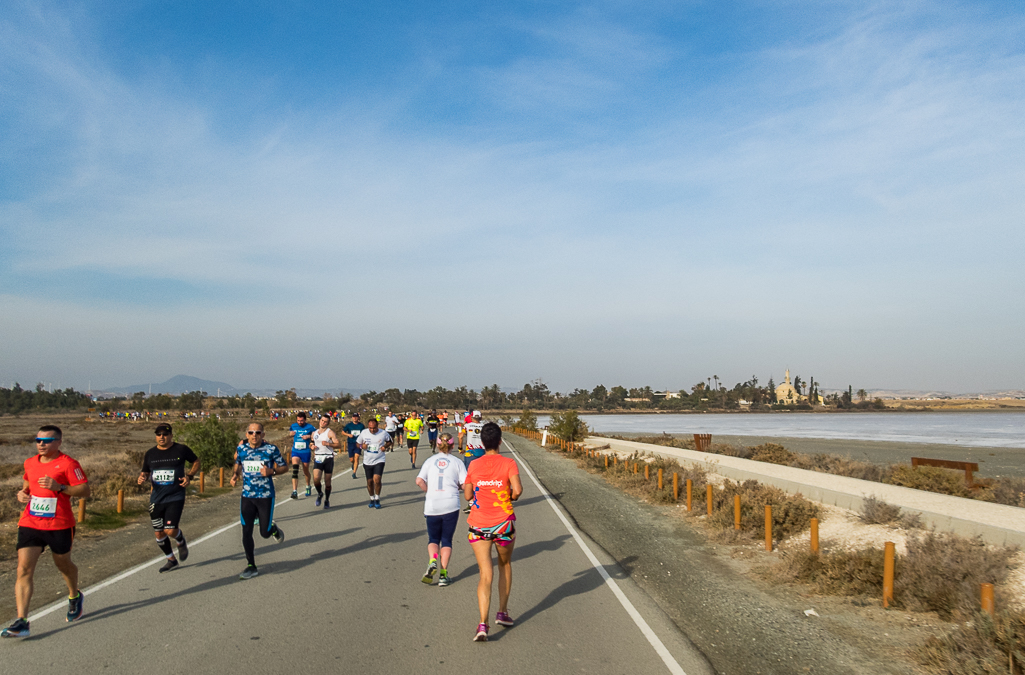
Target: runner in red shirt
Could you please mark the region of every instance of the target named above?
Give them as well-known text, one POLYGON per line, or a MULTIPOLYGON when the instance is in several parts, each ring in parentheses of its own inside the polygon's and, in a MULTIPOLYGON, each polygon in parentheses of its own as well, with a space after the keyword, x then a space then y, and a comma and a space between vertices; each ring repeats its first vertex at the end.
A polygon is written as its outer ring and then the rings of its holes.
POLYGON ((19 523, 17 544, 18 567, 15 591, 18 618, 12 625, 0 632, 1 637, 29 637, 30 633, 27 617, 33 589, 33 575, 38 560, 46 547, 50 547, 54 562, 66 582, 69 592, 69 608, 66 618, 69 623, 82 616, 82 595, 78 587, 78 570, 71 560, 71 550, 75 531, 76 519, 71 506, 70 497, 88 498, 90 490, 85 474, 78 462, 61 452, 62 434, 58 426, 43 425, 35 438, 37 454, 25 461, 22 489, 17 494, 18 501, 27 505, 19 523))
POLYGON ((492 546, 496 544, 499 572, 499 610, 496 616, 496 623, 509 628, 515 624, 507 612, 512 579, 511 560, 515 537, 513 502, 521 496, 522 488, 515 460, 498 454, 502 436, 500 427, 492 421, 482 426, 480 436, 486 453, 469 464, 464 485, 464 495, 472 506, 467 520, 469 527, 469 539, 479 567, 480 577, 477 589, 480 619, 474 641, 488 641, 489 618, 493 573, 492 546))

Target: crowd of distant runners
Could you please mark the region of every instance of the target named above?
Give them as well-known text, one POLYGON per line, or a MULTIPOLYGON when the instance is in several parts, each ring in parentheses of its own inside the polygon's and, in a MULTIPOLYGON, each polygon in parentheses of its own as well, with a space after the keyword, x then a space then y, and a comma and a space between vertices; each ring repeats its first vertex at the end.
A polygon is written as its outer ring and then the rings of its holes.
MULTIPOLYGON (((359 413, 322 413, 313 425, 304 411, 297 412, 288 432, 288 456, 266 439, 263 423, 251 422, 236 449, 230 485, 241 484, 240 517, 246 565, 239 576, 243 581, 258 576, 254 533, 281 544, 286 535, 273 519, 276 501, 274 478, 291 470, 291 500, 300 499, 300 470, 304 479, 304 498, 317 491, 315 506, 330 509, 335 459, 344 451, 354 480, 362 469, 371 509, 381 509, 382 480, 388 454, 405 444, 414 471, 421 437, 426 432, 431 455, 421 465, 414 481, 425 494, 424 511, 429 563, 420 581, 444 587, 452 583, 448 570, 463 499, 469 542, 479 567, 478 597, 479 621, 473 640, 487 641, 493 581, 493 550, 498 558, 498 607, 495 623, 509 628, 515 624, 507 609, 512 580, 511 563, 516 531, 513 504, 522 493, 517 464, 513 458, 501 454, 502 430, 495 422, 484 423, 479 410, 452 414, 411 410, 406 413, 369 414, 365 422, 359 413), (443 432, 446 426, 454 426, 454 433, 443 432)), ((62 433, 58 426, 44 424, 35 435, 36 454, 25 461, 22 485, 16 496, 25 507, 18 523, 16 598, 18 618, 0 633, 5 639, 30 637, 29 610, 36 564, 47 547, 68 588, 68 623, 83 616, 83 596, 78 584, 78 569, 70 558, 77 524, 70 497, 89 498, 90 484, 80 464, 61 451, 62 433)), ((155 444, 144 453, 137 483, 150 486, 149 508, 156 544, 166 559, 159 572, 171 572, 187 560, 190 551, 181 525, 188 487, 201 470, 201 459, 185 444, 174 442, 172 425, 163 421, 155 427, 155 444)))

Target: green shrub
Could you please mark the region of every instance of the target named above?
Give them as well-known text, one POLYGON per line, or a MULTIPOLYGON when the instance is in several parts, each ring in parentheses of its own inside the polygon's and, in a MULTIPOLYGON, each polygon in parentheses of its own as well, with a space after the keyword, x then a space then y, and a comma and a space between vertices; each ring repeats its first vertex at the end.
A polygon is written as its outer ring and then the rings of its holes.
POLYGON ((239 436, 236 424, 227 420, 221 420, 214 416, 210 416, 207 420, 191 422, 184 425, 177 431, 175 440, 189 446, 201 460, 204 471, 209 471, 216 467, 230 467, 234 465, 234 454, 239 441, 239 436))
POLYGON ((813 584, 817 591, 824 594, 855 596, 881 594, 883 570, 883 551, 867 548, 854 551, 839 551, 815 553, 803 548, 798 551, 785 551, 781 562, 769 569, 769 578, 813 584))
POLYGON ((588 436, 588 429, 586 425, 575 410, 569 410, 562 413, 553 413, 549 425, 549 431, 558 437, 568 441, 574 442, 581 441, 588 436))
POLYGON ((819 506, 798 495, 790 495, 777 488, 764 485, 752 479, 740 483, 725 481, 723 485, 713 491, 713 513, 708 522, 709 526, 732 537, 734 531, 734 497, 739 495, 741 499, 741 536, 758 540, 765 538, 765 505, 772 506, 773 538, 782 540, 810 528, 810 519, 819 515, 819 506))
POLYGON ((518 421, 514 422, 512 426, 522 429, 534 431, 538 430, 537 423, 537 415, 528 409, 524 408, 518 421))

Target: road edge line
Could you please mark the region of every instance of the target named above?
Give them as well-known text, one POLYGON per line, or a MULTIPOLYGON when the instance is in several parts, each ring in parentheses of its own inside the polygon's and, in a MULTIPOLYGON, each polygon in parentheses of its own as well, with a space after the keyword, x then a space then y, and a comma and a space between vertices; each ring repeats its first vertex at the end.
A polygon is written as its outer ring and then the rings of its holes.
MULTIPOLYGON (((79 589, 83 597, 101 590, 129 577, 142 570, 157 563, 165 561, 166 556, 161 556, 145 562, 91 586, 85 589, 79 589)), ((193 547, 229 530, 241 523, 236 521, 206 534, 189 544, 190 552, 193 547)), ((28 617, 29 622, 34 621, 50 614, 65 606, 66 600, 62 599, 28 617)), ((275 504, 275 508, 293 500, 287 497, 275 504)), ((353 470, 349 469, 337 476, 345 475, 353 470)))
POLYGON ((521 457, 507 440, 503 439, 503 443, 509 448, 510 452, 520 460, 522 468, 527 474, 565 526, 593 566, 599 573, 629 615, 673 675, 686 675, 686 673, 620 588, 591 550, 576 529, 559 508, 551 495, 540 483, 530 468, 528 463, 521 457))

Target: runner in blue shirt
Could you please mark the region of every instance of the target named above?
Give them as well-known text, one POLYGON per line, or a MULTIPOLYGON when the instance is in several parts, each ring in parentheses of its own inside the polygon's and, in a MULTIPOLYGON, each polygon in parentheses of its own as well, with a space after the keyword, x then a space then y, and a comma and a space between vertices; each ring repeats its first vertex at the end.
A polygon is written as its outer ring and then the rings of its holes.
POLYGON ((354 412, 351 416, 351 421, 345 425, 342 431, 342 435, 347 437, 347 449, 349 458, 352 465, 352 478, 356 480, 361 454, 361 450, 357 443, 357 438, 362 430, 366 428, 360 421, 360 413, 354 412))
POLYGON ((259 520, 261 538, 273 537, 278 544, 284 541, 284 533, 273 521, 275 493, 273 477, 287 472, 284 460, 277 446, 265 442, 263 424, 251 423, 247 430, 247 442, 237 448, 235 468, 230 482, 233 488, 240 476, 244 480, 240 508, 243 545, 248 565, 240 575, 240 579, 249 579, 258 575, 254 554, 255 544, 253 536, 255 521, 259 520))
POLYGON ((306 482, 305 493, 307 497, 311 495, 311 476, 309 468, 311 457, 311 444, 312 434, 316 430, 314 426, 308 423, 305 412, 299 412, 296 416, 296 423, 291 424, 289 434, 293 444, 291 455, 293 490, 291 494, 292 499, 298 499, 298 475, 300 464, 304 473, 306 482))

